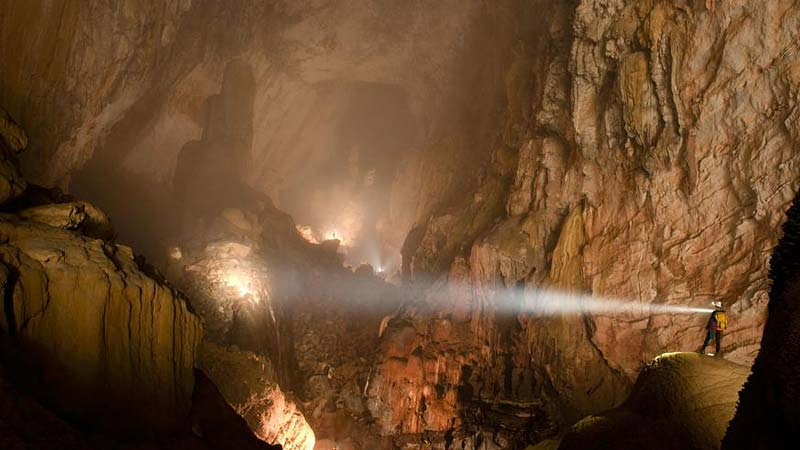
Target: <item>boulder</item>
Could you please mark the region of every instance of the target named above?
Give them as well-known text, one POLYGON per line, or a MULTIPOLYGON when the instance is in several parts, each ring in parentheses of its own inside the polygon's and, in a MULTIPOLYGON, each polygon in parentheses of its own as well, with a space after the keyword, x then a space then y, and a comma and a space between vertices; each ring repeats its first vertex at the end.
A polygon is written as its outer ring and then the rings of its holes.
POLYGON ((66 230, 80 230, 85 235, 96 238, 109 239, 113 236, 113 230, 109 219, 103 211, 86 201, 70 201, 72 202, 49 204, 33 207, 17 212, 18 216, 26 221, 40 223, 66 230))
POLYGON ((734 414, 739 392, 749 372, 748 368, 725 360, 693 353, 673 353, 659 356, 645 368, 638 378, 631 395, 621 407, 601 414, 587 417, 572 427, 562 440, 559 450, 621 450, 646 448, 651 450, 684 449, 718 449, 730 421, 734 414))

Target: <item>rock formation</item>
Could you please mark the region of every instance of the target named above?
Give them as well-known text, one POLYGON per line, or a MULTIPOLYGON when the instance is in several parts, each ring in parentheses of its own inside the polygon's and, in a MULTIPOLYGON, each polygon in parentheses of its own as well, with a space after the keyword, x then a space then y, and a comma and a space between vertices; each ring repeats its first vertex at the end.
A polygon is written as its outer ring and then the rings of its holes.
POLYGON ((0 204, 4 203, 20 195, 25 189, 26 185, 20 174, 16 162, 16 153, 27 147, 27 136, 24 131, 12 119, 5 110, 0 109, 0 137, 2 135, 3 145, 0 145, 3 153, 0 157, 1 164, 0 169, 0 199, 0 204))
POLYGON ((559 450, 612 449, 718 449, 735 410, 738 394, 748 374, 748 368, 721 359, 690 353, 662 354, 645 368, 639 376, 630 397, 620 408, 595 416, 590 416, 575 424, 564 437, 559 446, 559 450))
MULTIPOLYGON (((202 332, 199 321, 175 290, 147 275, 135 260, 131 249, 96 237, 108 237, 110 226, 104 214, 86 201, 35 206, 3 214, 0 224, 0 270, 5 301, 0 320, 7 362, 20 370, 11 376, 24 376, 24 363, 31 364, 26 370, 36 370, 39 380, 26 380, 65 414, 86 419, 90 418, 105 426, 125 428, 128 420, 135 419, 137 429, 170 427, 189 411, 194 379, 195 351, 202 332)), ((4 155, 8 155, 8 145, 24 145, 25 135, 3 114, 4 155)), ((13 159, 4 158, 2 163, 14 166, 13 159)), ((3 180, 10 186, 14 182, 4 175, 3 180)))
POLYGON ((220 390, 223 396, 247 422, 249 426, 263 441, 282 444, 284 450, 313 450, 315 442, 315 435, 293 401, 286 397, 278 385, 270 363, 254 354, 221 347, 207 341, 203 346, 200 362, 202 369, 220 390))
MULTIPOLYGON (((272 448, 252 435, 243 419, 234 412, 207 378, 195 369, 202 332, 201 319, 191 310, 185 298, 124 245, 112 242, 113 231, 106 215, 92 204, 22 183, 26 190, 0 204, 0 285, 5 295, 0 320, 0 444, 4 448, 28 448, 38 450, 67 447, 84 449, 133 448, 152 449, 181 448, 203 450, 229 447, 266 450, 272 448)), ((9 152, 15 144, 24 146, 26 135, 0 110, 3 125, 0 129, 2 165, 15 168, 14 172, 1 174, 2 184, 10 185, 18 173, 9 152)))
MULTIPOLYGON (((797 82, 793 69, 791 25, 800 12, 788 2, 759 5, 739 1, 720 7, 707 2, 663 2, 583 1, 551 12, 549 51, 537 60, 533 89, 531 120, 518 148, 517 170, 505 204, 508 216, 481 234, 464 233, 463 221, 471 220, 484 197, 479 189, 468 206, 435 214, 407 244, 404 266, 412 273, 432 267, 446 268, 453 291, 444 305, 460 304, 466 315, 449 306, 431 316, 410 314, 398 317, 385 336, 384 357, 370 386, 386 433, 447 429, 490 405, 511 404, 519 417, 540 416, 549 409, 579 416, 618 404, 641 366, 651 357, 666 350, 695 350, 706 318, 695 315, 610 315, 587 312, 583 316, 540 318, 520 311, 508 317, 493 288, 549 286, 647 305, 661 303, 705 306, 712 298, 724 301, 734 320, 723 344, 729 360, 747 364, 755 357, 766 313, 768 256, 798 182, 796 142, 797 82), (421 393, 439 386, 439 401, 456 394, 464 383, 482 400, 461 413, 445 403, 438 411, 447 413, 449 422, 430 411, 431 399, 421 393), (413 374, 415 413, 406 404, 387 414, 383 408, 402 395, 396 374, 413 374), (444 318, 461 320, 465 335, 452 341, 435 339, 431 330, 444 318), (465 236, 461 243, 449 244, 444 234, 465 236), (457 366, 470 366, 467 380, 457 366), (411 342, 398 354, 396 342, 411 342), (443 360, 457 367, 442 372, 443 360), (771 29, 768 35, 747 30, 771 29)), ((446 288, 438 285, 427 301, 436 302, 446 288)), ((496 181, 487 176, 483 189, 496 181)))
POLYGON ((188 412, 193 385, 195 353, 202 331, 199 321, 175 291, 144 274, 135 263, 131 249, 46 226, 6 218, 0 225, 3 284, 7 298, 2 320, 2 329, 8 338, 17 342, 25 357, 37 362, 46 396, 53 397, 65 412, 81 417, 95 416, 113 426, 126 423, 119 418, 140 417, 144 423, 169 423, 188 412))

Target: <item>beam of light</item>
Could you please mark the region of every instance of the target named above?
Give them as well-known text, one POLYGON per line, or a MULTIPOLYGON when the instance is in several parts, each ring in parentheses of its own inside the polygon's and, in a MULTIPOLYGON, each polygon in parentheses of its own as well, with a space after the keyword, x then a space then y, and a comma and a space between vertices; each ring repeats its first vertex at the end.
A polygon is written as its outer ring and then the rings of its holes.
MULTIPOLYGON (((697 300, 681 302, 668 298, 617 298, 589 293, 573 292, 541 286, 509 287, 501 283, 473 283, 448 278, 404 280, 394 283, 386 281, 387 266, 375 265, 375 276, 399 288, 396 296, 375 296, 374 301, 381 304, 386 310, 412 308, 416 314, 437 314, 444 311, 450 312, 459 311, 463 313, 485 309, 501 314, 519 314, 542 317, 587 314, 636 317, 644 317, 656 315, 676 315, 709 314, 714 311, 708 301, 709 295, 698 295, 697 300)), ((324 290, 328 287, 353 294, 337 298, 343 308, 361 309, 363 305, 356 299, 369 298, 375 287, 357 277, 349 278, 335 272, 319 271, 314 274, 314 288, 324 290)), ((273 274, 276 278, 293 281, 284 285, 285 293, 289 295, 299 295, 307 286, 291 271, 272 268, 273 274)))
POLYGON ((656 302, 643 302, 636 300, 626 300, 600 297, 584 294, 573 293, 555 290, 537 289, 528 289, 521 293, 502 291, 502 295, 521 296, 520 312, 525 312, 533 315, 544 316, 587 313, 614 315, 627 314, 638 316, 666 314, 683 314, 710 313, 715 310, 705 307, 671 304, 656 302))

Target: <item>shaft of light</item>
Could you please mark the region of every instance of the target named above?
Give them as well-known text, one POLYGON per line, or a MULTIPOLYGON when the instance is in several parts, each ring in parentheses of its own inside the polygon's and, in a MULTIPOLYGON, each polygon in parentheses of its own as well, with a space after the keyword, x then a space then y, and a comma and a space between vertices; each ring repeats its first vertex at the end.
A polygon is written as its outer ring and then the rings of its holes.
MULTIPOLYGON (((514 314, 520 313, 538 316, 578 315, 582 314, 625 315, 639 317, 663 314, 709 314, 715 310, 708 307, 708 295, 699 296, 704 300, 697 300, 704 306, 685 304, 663 303, 664 299, 623 299, 551 289, 526 287, 510 288, 497 284, 474 284, 448 280, 429 281, 425 280, 405 281, 397 286, 403 294, 396 296, 378 296, 373 300, 383 303, 387 310, 413 304, 419 310, 434 311, 441 309, 460 309, 471 310, 481 305, 501 313, 514 314)), ((361 295, 344 295, 339 300, 344 308, 363 308, 355 299, 369 296, 377 290, 371 280, 322 271, 314 274, 315 285, 323 290, 357 293, 361 295)), ((298 295, 303 289, 303 284, 293 271, 278 272, 276 268, 273 279, 284 280, 284 288, 289 295, 298 295)))
POLYGON ((645 302, 597 297, 558 291, 537 289, 535 290, 526 290, 517 294, 523 298, 519 309, 530 314, 546 316, 550 315, 579 314, 585 312, 600 314, 620 314, 643 315, 712 313, 713 309, 683 305, 645 302))

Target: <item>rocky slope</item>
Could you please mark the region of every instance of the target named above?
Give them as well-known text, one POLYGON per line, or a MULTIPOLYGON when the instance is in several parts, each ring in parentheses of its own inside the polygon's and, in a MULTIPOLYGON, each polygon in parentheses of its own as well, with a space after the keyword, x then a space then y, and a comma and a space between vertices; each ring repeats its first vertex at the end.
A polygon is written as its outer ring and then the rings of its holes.
POLYGON ((749 372, 748 368, 721 359, 690 353, 676 353, 659 356, 641 372, 630 396, 620 408, 583 419, 571 428, 560 443, 559 450, 614 449, 718 449, 734 413, 739 392, 749 372))

